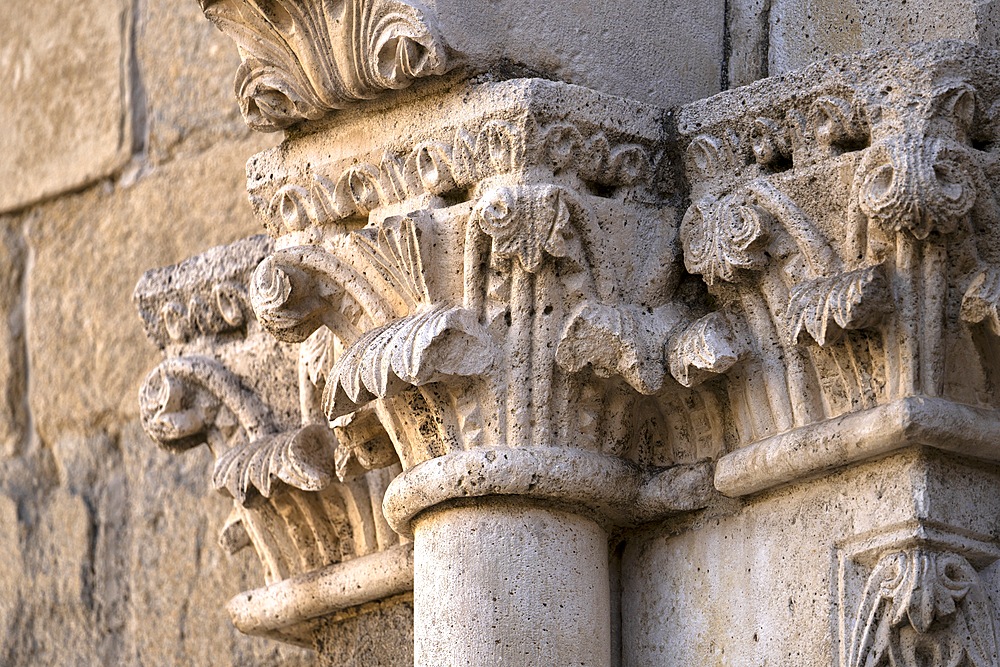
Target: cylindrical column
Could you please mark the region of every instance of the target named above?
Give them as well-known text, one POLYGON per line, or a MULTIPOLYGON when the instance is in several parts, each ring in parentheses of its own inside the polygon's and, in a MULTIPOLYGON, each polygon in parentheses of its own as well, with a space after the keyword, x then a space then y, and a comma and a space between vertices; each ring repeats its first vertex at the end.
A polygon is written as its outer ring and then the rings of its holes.
POLYGON ((521 667, 610 667, 610 603, 607 534, 596 522, 588 518, 514 498, 477 498, 475 503, 434 508, 419 515, 414 522, 415 667, 492 667, 500 664, 521 667))

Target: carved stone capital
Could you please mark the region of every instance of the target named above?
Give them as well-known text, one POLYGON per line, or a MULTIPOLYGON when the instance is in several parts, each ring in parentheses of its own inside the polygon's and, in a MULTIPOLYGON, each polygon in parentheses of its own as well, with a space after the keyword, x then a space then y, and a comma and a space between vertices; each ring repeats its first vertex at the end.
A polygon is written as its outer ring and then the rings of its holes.
MULTIPOLYGON (((396 500, 386 504, 398 532, 418 510, 413 485, 436 486, 426 475, 439 470, 463 479, 471 469, 494 470, 481 492, 569 501, 592 495, 583 506, 610 506, 616 519, 628 523, 705 504, 704 489, 678 501, 661 484, 645 485, 664 468, 712 458, 722 447, 722 419, 712 390, 682 386, 671 377, 718 373, 739 358, 744 351, 727 317, 703 321, 675 295, 681 276, 678 239, 661 174, 667 117, 663 111, 566 85, 534 79, 472 85, 385 114, 378 132, 362 117, 344 119, 336 131, 366 137, 348 145, 326 131, 294 137, 249 161, 250 198, 276 240, 276 250, 256 268, 249 293, 257 320, 281 341, 311 341, 318 410, 331 422, 362 409, 375 411, 408 473, 396 485, 396 500), (577 489, 559 486, 558 477, 595 466, 608 475, 581 475, 577 489), (693 348, 693 339, 729 343, 714 356, 693 348), (410 128, 414 115, 425 119, 418 132, 410 128), (666 494, 662 500, 645 498, 654 488, 666 494), (511 448, 529 448, 531 453, 507 455, 511 448)), ((437 501, 481 493, 467 488, 437 501)))
POLYGON ((726 493, 740 495, 918 443, 997 460, 996 448, 977 435, 995 430, 996 320, 1000 211, 997 200, 996 108, 1000 95, 996 53, 965 44, 947 42, 828 60, 780 78, 769 79, 684 107, 679 117, 692 203, 679 230, 687 270, 701 276, 724 316, 746 335, 747 346, 739 363, 728 363, 733 354, 721 350, 738 449, 720 460, 716 483, 726 493))
MULTIPOLYGON (((398 468, 398 458, 379 458, 381 470, 355 472, 348 481, 337 480, 338 438, 325 422, 316 423, 301 411, 298 376, 309 371, 300 367, 299 350, 266 334, 254 319, 248 297, 248 284, 254 267, 274 250, 267 237, 255 237, 190 258, 178 265, 148 272, 136 287, 135 298, 150 338, 164 349, 166 358, 150 373, 139 394, 143 426, 152 439, 165 448, 178 452, 207 442, 216 459, 210 482, 217 491, 233 498, 233 510, 220 536, 220 545, 230 553, 252 545, 260 559, 268 587, 239 596, 230 604, 234 620, 242 631, 306 645, 313 641, 315 618, 412 589, 412 560, 382 517, 380 506, 385 488, 398 468), (313 595, 308 605, 301 602, 304 589, 313 595), (364 568, 372 569, 368 578, 358 576, 364 568), (352 565, 355 558, 363 558, 365 565, 352 565), (317 585, 326 594, 316 598, 317 585), (351 580, 349 588, 336 583, 351 580)), ((380 437, 368 427, 362 432, 346 423, 337 429, 372 461, 376 452, 365 444, 380 437)))

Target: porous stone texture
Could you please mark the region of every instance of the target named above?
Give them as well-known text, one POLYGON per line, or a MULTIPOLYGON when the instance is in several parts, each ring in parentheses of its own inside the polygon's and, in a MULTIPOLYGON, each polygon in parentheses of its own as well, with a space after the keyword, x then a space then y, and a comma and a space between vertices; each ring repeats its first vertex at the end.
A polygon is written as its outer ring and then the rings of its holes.
POLYGON ((415 525, 415 623, 417 627, 414 666, 425 667, 448 664, 482 667, 499 664, 513 664, 536 667, 551 665, 579 665, 583 667, 611 667, 610 611, 607 533, 593 521, 565 512, 488 499, 474 507, 454 507, 435 510, 422 515, 415 525))
POLYGON ((838 54, 845 54, 864 49, 943 39, 967 40, 992 48, 997 48, 1000 25, 1000 5, 994 0, 923 0, 919 2, 888 3, 877 0, 771 0, 768 16, 770 28, 770 47, 768 53, 768 74, 774 75, 800 68, 812 62, 838 54))
POLYGON ((59 199, 31 210, 24 219, 31 261, 26 298, 29 359, 31 368, 30 397, 35 428, 44 441, 52 441, 63 431, 85 432, 109 428, 139 416, 135 400, 142 377, 156 355, 146 342, 138 319, 119 316, 131 310, 130 296, 137 278, 151 265, 161 265, 192 250, 236 239, 255 231, 246 201, 239 193, 245 155, 263 143, 254 136, 240 142, 223 143, 195 156, 157 166, 131 185, 111 184, 59 199), (162 220, 178 221, 183 224, 162 224, 162 220))
POLYGON ((5 92, 0 103, 0 113, 6 128, 0 135, 0 182, 0 211, 15 209, 48 196, 86 185, 121 168, 131 155, 133 139, 132 121, 136 110, 132 107, 131 62, 133 7, 128 0, 36 3, 29 0, 13 0, 4 7, 0 33, 0 84, 5 92))
POLYGON ((642 0, 613 4, 597 0, 574 0, 556 3, 539 3, 527 0, 499 3, 456 0, 436 0, 429 4, 440 18, 442 38, 450 46, 462 54, 475 70, 506 62, 525 67, 527 72, 662 106, 670 106, 710 95, 719 90, 726 3, 719 0, 642 0))
POLYGON ((19 229, 15 227, 17 220, 13 218, 0 219, 0 457, 12 456, 22 447, 27 436, 28 422, 26 399, 27 380, 26 365, 25 327, 22 297, 23 293, 25 265, 27 254, 19 229))
POLYGON ((260 564, 248 553, 228 556, 215 544, 230 504, 211 489, 203 456, 176 459, 157 449, 139 425, 136 397, 144 373, 156 358, 129 303, 134 283, 149 266, 170 263, 215 244, 246 236, 257 230, 242 185, 245 157, 274 142, 247 131, 232 97, 231 72, 239 61, 226 40, 207 22, 171 1, 14 3, 0 9, 0 79, 6 92, 0 105, 6 128, 0 133, 0 209, 9 211, 0 220, 0 554, 0 664, 7 666, 188 665, 311 665, 313 653, 239 634, 223 608, 229 596, 260 584, 260 564), (166 120, 188 128, 161 140, 166 120), (204 58, 213 43, 218 46, 215 62, 204 58))
POLYGON ((412 595, 403 600, 392 599, 382 604, 365 605, 350 613, 333 617, 320 623, 316 630, 317 667, 368 667, 372 665, 383 667, 408 667, 414 664, 413 651, 413 606, 412 595))
MULTIPOLYGON (((850 660, 865 657, 860 643, 870 611, 879 620, 879 604, 865 606, 866 600, 878 602, 878 588, 866 588, 876 559, 866 549, 881 555, 922 544, 966 557, 980 572, 967 582, 996 602, 1000 588, 996 546, 997 466, 909 451, 832 476, 819 483, 808 482, 708 510, 703 515, 672 522, 627 540, 622 562, 622 599, 623 665, 683 665, 703 663, 726 665, 800 664, 853 666, 867 663, 850 660), (934 532, 948 525, 964 527, 958 533, 934 532)), ((991 603, 974 609, 986 630, 986 656, 996 649, 990 636, 997 614, 991 603)), ((938 639, 929 634, 925 645, 930 652, 938 639)), ((899 594, 896 610, 908 604, 899 594)), ((906 659, 904 665, 927 664, 906 659)))

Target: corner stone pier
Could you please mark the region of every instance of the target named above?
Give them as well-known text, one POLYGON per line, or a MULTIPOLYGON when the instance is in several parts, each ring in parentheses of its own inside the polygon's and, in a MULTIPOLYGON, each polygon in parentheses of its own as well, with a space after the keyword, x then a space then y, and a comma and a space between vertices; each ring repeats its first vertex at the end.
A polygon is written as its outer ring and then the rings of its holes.
MULTIPOLYGON (((563 10, 538 2, 201 0, 203 12, 241 48, 236 98, 250 128, 285 133, 281 144, 251 157, 246 168, 249 200, 266 233, 145 274, 134 295, 148 335, 164 354, 139 395, 144 428, 155 442, 177 452, 207 443, 215 458, 210 483, 234 502, 219 543, 229 553, 252 547, 262 563, 264 584, 229 601, 233 622, 243 632, 315 649, 321 665, 376 664, 394 667, 783 665, 999 667, 996 605, 1000 600, 1000 202, 1000 57, 978 26, 993 20, 986 9, 954 13, 951 33, 900 36, 865 26, 842 36, 819 24, 813 46, 838 55, 815 62, 782 31, 804 11, 797 1, 677 2, 575 3, 563 10)), ((888 25, 902 25, 904 10, 880 9, 888 25)))

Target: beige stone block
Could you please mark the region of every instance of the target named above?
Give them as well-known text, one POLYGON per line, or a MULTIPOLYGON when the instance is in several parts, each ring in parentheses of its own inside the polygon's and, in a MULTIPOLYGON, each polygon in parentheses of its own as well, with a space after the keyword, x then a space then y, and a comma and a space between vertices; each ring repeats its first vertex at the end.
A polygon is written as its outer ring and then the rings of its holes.
POLYGON ((131 17, 126 0, 85 0, 81 2, 35 2, 31 0, 9 0, 3 4, 0 37, 0 115, 5 121, 0 141, 0 211, 18 208, 37 200, 79 187, 117 171, 129 157, 132 146, 130 103, 129 48, 131 17))
POLYGON ((119 547, 127 552, 130 620, 124 635, 135 643, 133 664, 217 667, 236 667, 244 665, 273 665, 277 667, 304 667, 313 663, 310 652, 238 633, 229 620, 223 604, 237 592, 260 584, 260 565, 250 549, 227 557, 216 541, 231 506, 229 500, 209 489, 208 479, 213 455, 205 447, 177 456, 158 449, 135 422, 123 428, 121 441, 123 468, 129 484, 129 509, 118 519, 129 526, 130 539, 119 547))
POLYGON ((137 63, 145 96, 148 151, 152 162, 161 162, 174 156, 203 151, 221 139, 246 137, 249 133, 242 119, 234 91, 233 74, 241 61, 232 42, 204 18, 196 2, 177 2, 173 0, 151 0, 140 4, 136 42, 137 63))
POLYGON ((953 39, 973 41, 985 46, 996 47, 1000 13, 994 0, 926 0, 908 3, 886 3, 879 0, 773 0, 770 9, 770 42, 768 70, 770 75, 780 74, 833 55, 853 52, 861 49, 900 46, 911 42, 953 39))
POLYGON ((194 158, 175 161, 150 173, 133 186, 109 191, 97 189, 35 209, 26 220, 32 262, 28 279, 27 318, 29 361, 32 375, 30 399, 36 430, 48 442, 62 431, 88 431, 100 426, 111 427, 138 414, 137 392, 143 377, 156 361, 156 350, 148 343, 130 300, 134 284, 148 267, 169 264, 211 246, 235 240, 257 231, 244 195, 244 159, 267 143, 256 137, 253 141, 219 146, 194 158))

